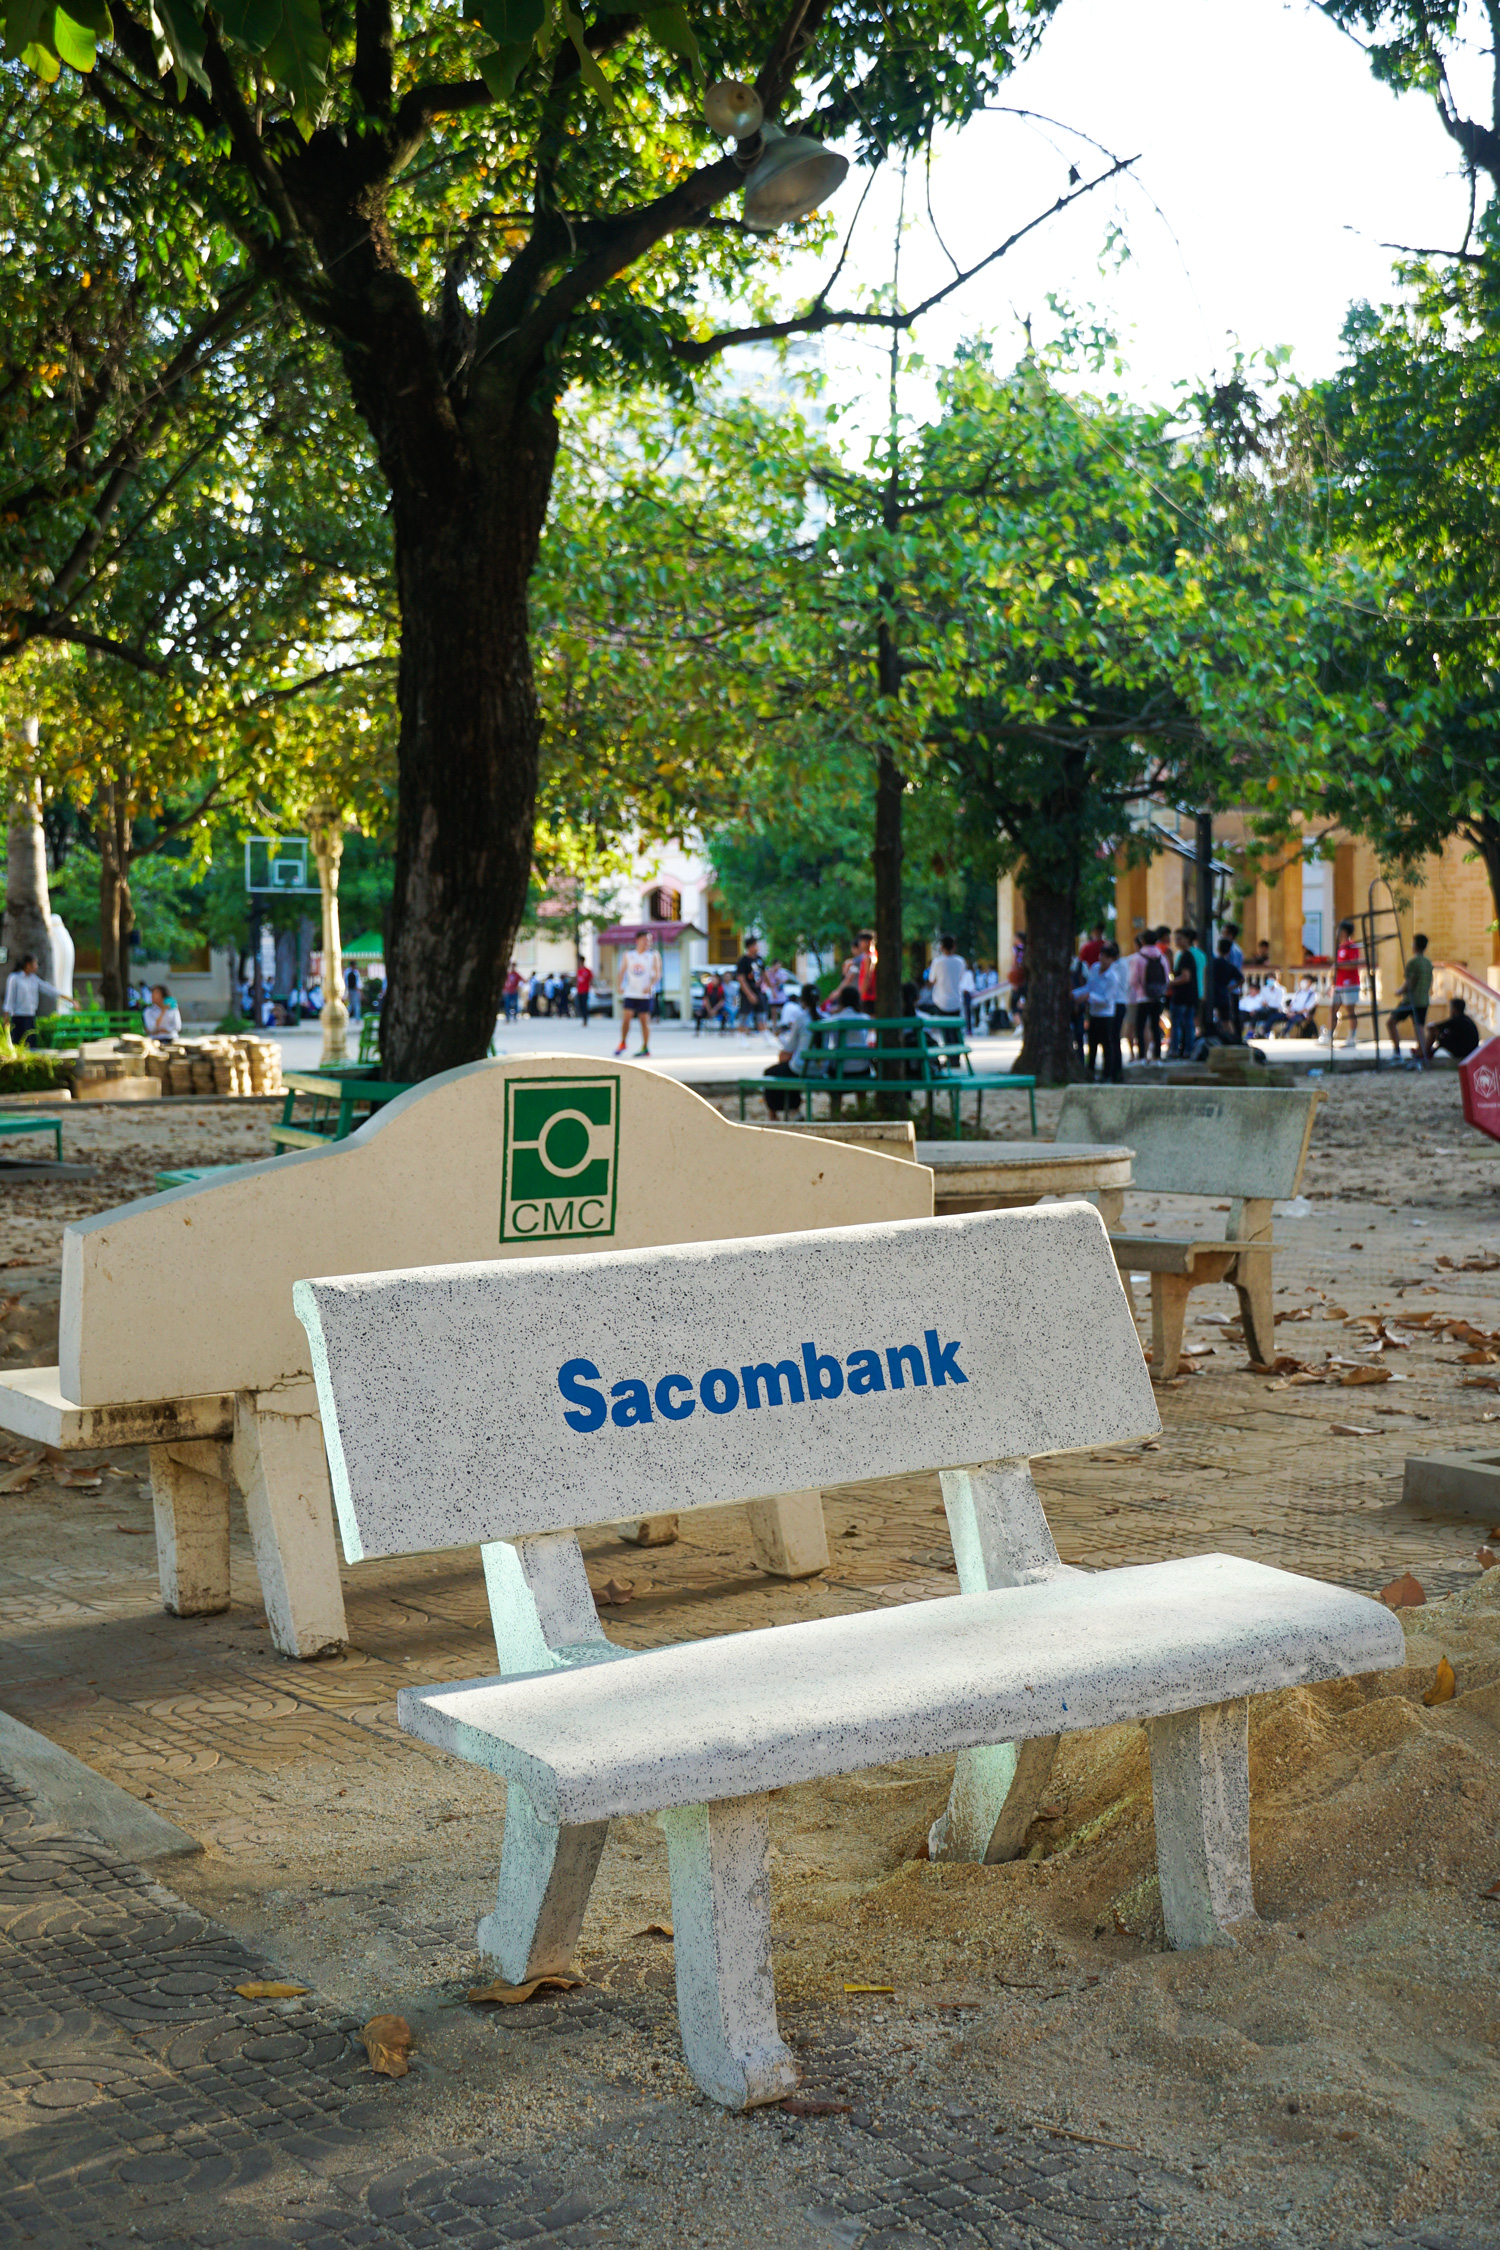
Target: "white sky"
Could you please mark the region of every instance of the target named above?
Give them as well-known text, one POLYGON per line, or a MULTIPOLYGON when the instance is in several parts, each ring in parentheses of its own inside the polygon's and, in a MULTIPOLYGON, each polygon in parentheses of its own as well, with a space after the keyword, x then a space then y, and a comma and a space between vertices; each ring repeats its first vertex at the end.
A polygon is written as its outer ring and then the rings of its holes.
MULTIPOLYGON (((1297 374, 1315 378, 1337 365, 1340 329, 1351 300, 1389 298, 1393 254, 1383 243, 1455 245, 1462 237, 1468 197, 1453 148, 1425 97, 1396 97, 1375 82, 1358 47, 1300 0, 1064 0, 1036 55, 1007 82, 1006 100, 1060 120, 1120 155, 1140 154, 1133 176, 1097 193, 1047 225, 918 327, 915 349, 940 362, 962 335, 990 331, 1002 363, 1018 349, 1021 318, 1032 314, 1039 339, 1049 331, 1048 292, 1102 312, 1116 329, 1129 367, 1124 386, 1140 397, 1169 400, 1174 384, 1226 369, 1235 350, 1290 345, 1297 374), (1124 227, 1131 255, 1119 270, 1099 271, 1110 222, 1124 227)), ((1101 160, 1068 132, 1008 116, 984 115, 940 148, 933 169, 932 210, 952 252, 966 266, 1063 190, 1070 161, 1088 178, 1101 160)), ((899 182, 894 172, 874 184, 845 279, 868 284, 888 278, 899 182)), ((901 295, 912 303, 951 273, 925 222, 923 178, 910 174, 901 295)), ((835 399, 865 392, 872 410, 883 378, 879 342, 834 331, 825 345, 835 399)), ((851 172, 831 207, 847 227, 864 180, 851 172)), ((924 409, 919 382, 907 403, 924 409)))

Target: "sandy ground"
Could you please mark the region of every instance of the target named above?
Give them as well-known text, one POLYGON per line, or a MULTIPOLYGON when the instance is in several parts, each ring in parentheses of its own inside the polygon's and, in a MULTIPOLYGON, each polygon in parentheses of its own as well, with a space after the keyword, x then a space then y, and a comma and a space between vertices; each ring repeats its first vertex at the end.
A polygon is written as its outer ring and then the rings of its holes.
MULTIPOLYGON (((947 1788, 945 1761, 929 1760, 786 1791, 774 1805, 777 1976, 784 2023, 804 2045, 811 2083, 865 2102, 970 2103, 999 2128, 1027 2122, 1151 2156, 1195 2190, 1171 2206, 1183 2241, 1332 2243, 1432 2215, 1494 2212, 1500 2103, 1494 1999, 1500 1868, 1500 1576, 1476 1559, 1486 1525, 1424 1516, 1400 1502, 1402 1460, 1419 1446, 1483 1444, 1500 1412, 1500 1365, 1451 1327, 1500 1330, 1500 1150, 1464 1127, 1452 1076, 1335 1080, 1304 1183, 1311 1214, 1279 1222, 1278 1307, 1290 1370, 1257 1379, 1224 1325, 1232 1293, 1200 1291, 1189 1327, 1194 1372, 1161 1389, 1162 1440, 1044 1465, 1038 1471, 1063 1556, 1093 1568, 1217 1548, 1372 1590, 1412 1570, 1430 1599, 1408 1613, 1406 1670, 1257 1702, 1252 1736, 1253 1841, 1261 1927, 1234 1951, 1171 1955, 1161 1935, 1144 1737, 1133 1727, 1068 1737, 1022 1860, 994 1868, 930 1865, 922 1842, 947 1788), (1340 1377, 1362 1361, 1399 1379, 1347 1388, 1340 1377), (1455 1674, 1452 1700, 1425 1704, 1445 1658, 1455 1674)), ((477 1558, 468 1551, 347 1571, 352 1647, 339 1659, 297 1667, 269 1651, 248 1544, 236 1538, 234 1610, 215 1620, 172 1621, 156 1605, 144 1455, 85 1458, 62 1475, 13 1447, 0 1610, 0 1701, 204 1839, 203 1858, 173 1863, 173 1885, 343 2006, 408 2016, 431 2082, 419 2129, 432 2148, 549 2145, 620 2122, 608 2161, 681 2180, 684 2241, 805 2244, 815 2158, 767 2125, 705 2111, 679 2060, 672 2009, 664 1844, 648 1821, 614 1827, 584 1938, 584 1993, 503 2013, 469 2008, 474 1922, 492 1898, 504 1793, 483 1775, 403 1741, 393 1723, 398 1685, 494 1668, 477 1558)), ((834 1566, 794 1587, 758 1575, 738 1510, 689 1516, 675 1546, 641 1552, 600 1529, 583 1541, 594 1586, 630 1582, 630 1603, 603 1611, 611 1634, 632 1647, 942 1594, 954 1586, 936 1479, 906 1477, 826 1495, 834 1566)), ((170 1112, 92 1111, 69 1120, 67 1155, 100 1164, 95 1183, 9 1183, 0 1213, 8 1361, 54 1356, 57 1245, 66 1219, 150 1189, 161 1165, 269 1153, 264 1114, 174 1105, 170 1112)), ((1162 1223, 1166 1203, 1141 1196, 1126 1217, 1162 1223)))

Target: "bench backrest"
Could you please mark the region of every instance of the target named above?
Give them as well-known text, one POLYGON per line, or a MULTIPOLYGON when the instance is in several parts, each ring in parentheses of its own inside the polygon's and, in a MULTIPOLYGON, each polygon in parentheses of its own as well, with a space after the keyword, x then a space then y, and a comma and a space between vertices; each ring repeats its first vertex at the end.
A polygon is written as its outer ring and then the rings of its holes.
POLYGON ((1321 1094, 1317 1090, 1283 1089, 1112 1087, 1070 1087, 1064 1096, 1056 1133, 1057 1142, 1110 1142, 1127 1144, 1134 1152, 1133 1183, 1138 1191, 1284 1200, 1297 1194, 1321 1094))
POLYGON ((308 1332, 338 1516, 349 1560, 562 1530, 601 1520, 683 1510, 836 1482, 1093 1446, 1157 1430, 1153 1393, 1103 1222, 1089 1205, 1071 1205, 530 1263, 488 1264, 299 1282, 294 1301, 308 1332))
MULTIPOLYGON (((733 1124, 688 1089, 637 1065, 539 1055, 483 1062, 440 1075, 396 1097, 347 1139, 246 1167, 235 1177, 180 1187, 73 1224, 64 1234, 59 1383, 64 1397, 83 1406, 272 1388, 310 1378, 306 1338, 292 1310, 292 1284, 303 1275, 642 1246, 931 1215, 932 1173, 893 1155, 733 1124)), ((370 1083, 353 1081, 356 1101, 370 1083)))

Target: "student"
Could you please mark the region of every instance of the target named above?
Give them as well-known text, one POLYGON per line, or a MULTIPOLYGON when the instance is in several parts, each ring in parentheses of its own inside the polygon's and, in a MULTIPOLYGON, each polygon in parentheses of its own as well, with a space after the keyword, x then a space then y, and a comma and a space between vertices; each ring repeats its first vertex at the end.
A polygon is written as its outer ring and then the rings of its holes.
POLYGON ((1213 1014, 1221 1037, 1229 1044, 1240 1044, 1239 1004, 1243 986, 1242 976, 1233 959, 1234 949, 1233 938, 1226 932, 1219 940, 1213 967, 1213 1014))
POLYGON ((1092 968, 1103 956, 1105 949, 1105 926, 1101 923, 1092 924, 1088 938, 1080 945, 1077 958, 1085 970, 1092 968))
POLYGON ((1221 926, 1221 934, 1228 937, 1230 941, 1230 957, 1236 970, 1243 971, 1245 965, 1243 951, 1239 943, 1240 927, 1237 923, 1227 920, 1221 926))
POLYGON ((651 944, 649 931, 644 928, 638 931, 633 950, 624 956, 620 965, 618 985, 622 1011, 621 1039, 614 1053, 619 1057, 626 1053, 631 1018, 639 1024, 641 1038, 639 1053, 642 1058, 649 1053, 649 1029, 654 999, 660 987, 662 974, 661 956, 651 944))
POLYGON ((767 1006, 758 951, 759 940, 751 936, 745 940, 744 950, 735 967, 735 977, 739 1002, 739 1018, 746 1037, 764 1024, 767 1006))
POLYGON ((1330 1020, 1327 1036, 1330 1046, 1334 1043, 1340 1015, 1347 1015, 1349 1028, 1343 1044, 1347 1049, 1357 1046, 1360 972, 1360 949, 1355 940, 1355 923, 1346 917, 1338 926, 1330 1020))
POLYGON ((1104 944, 1101 954, 1087 970, 1084 988, 1088 1022, 1087 1075, 1093 1079, 1096 1056, 1102 1056, 1102 1077, 1108 1084, 1122 1083, 1121 1030, 1127 1003, 1128 983, 1118 944, 1111 940, 1104 944))
POLYGON ((1447 1020, 1436 1027, 1426 1042, 1428 1057, 1435 1057, 1439 1052, 1449 1055, 1456 1062, 1461 1062, 1473 1053, 1480 1043, 1480 1033, 1474 1021, 1467 1013, 1464 999, 1456 996, 1450 1000, 1450 1014, 1447 1020))
POLYGON ((1407 961, 1401 1002, 1388 1016, 1388 1028, 1396 1056, 1400 1057, 1399 1025, 1404 1019, 1411 1018, 1416 1059, 1420 1062, 1425 1053, 1425 1027, 1433 981, 1433 965, 1427 954, 1428 936, 1419 932, 1413 939, 1413 953, 1407 961))
MULTIPOLYGON (((782 1007, 780 1022, 780 1048, 776 1062, 768 1067, 764 1075, 769 1078, 798 1080, 804 1075, 813 1025, 817 1019, 820 998, 816 985, 809 984, 802 987, 796 999, 788 999, 782 1007)), ((794 1088, 784 1092, 767 1089, 764 1098, 768 1112, 773 1116, 802 1109, 802 1093, 794 1088)))
POLYGON ((1289 1026, 1292 1020, 1290 1013, 1291 996, 1272 971, 1267 971, 1258 989, 1245 996, 1241 1003, 1241 1017, 1253 1017, 1253 1028, 1258 1035, 1270 1035, 1289 1026))
POLYGON ((349 1022, 356 1023, 361 1022, 361 982, 360 973, 356 965, 350 964, 345 973, 345 990, 349 1022))
MULTIPOLYGON (((944 934, 929 967, 933 1011, 941 1018, 963 1017, 963 981, 967 973, 967 964, 956 948, 956 939, 950 934, 944 934)), ((945 1044, 950 1047, 962 1046, 962 1034, 951 1030, 945 1034, 945 1044)))
POLYGON ((16 1045, 28 1044, 34 1032, 39 1011, 40 995, 44 990, 58 998, 58 988, 39 976, 36 956, 29 953, 23 956, 18 968, 10 973, 7 979, 3 1004, 3 1014, 9 1025, 12 1039, 16 1045))
POLYGON ((1164 927, 1146 931, 1141 950, 1144 981, 1144 995, 1138 1020, 1137 1036, 1143 1051, 1142 1059, 1160 1063, 1162 1050, 1162 1011, 1166 1007, 1171 964, 1168 932, 1164 927))
POLYGON ((1171 1059, 1190 1059, 1196 1040, 1196 1019, 1201 988, 1192 931, 1184 926, 1176 931, 1178 951, 1167 989, 1172 1024, 1170 1054, 1171 1059))
POLYGON ((1304 973, 1297 988, 1288 1001, 1288 1035, 1303 1038, 1320 1038, 1316 1022, 1316 1010, 1319 998, 1316 978, 1304 973))
POLYGON ((502 1002, 505 1021, 512 1023, 516 1022, 519 1010, 519 998, 522 979, 517 965, 512 961, 503 984, 502 1002))
POLYGON ((149 1036, 165 1042, 179 1037, 182 1027, 182 1019, 177 1003, 165 986, 158 985, 151 987, 151 997, 143 1016, 144 1031, 149 1036))

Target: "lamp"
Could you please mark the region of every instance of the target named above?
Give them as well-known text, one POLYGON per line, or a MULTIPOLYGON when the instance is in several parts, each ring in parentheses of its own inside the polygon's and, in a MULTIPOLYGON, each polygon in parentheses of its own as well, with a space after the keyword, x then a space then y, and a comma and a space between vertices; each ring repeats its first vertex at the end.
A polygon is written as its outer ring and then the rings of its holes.
POLYGON ((774 124, 762 125, 763 151, 748 174, 743 194, 746 223, 758 231, 772 231, 780 225, 806 216, 827 200, 842 182, 848 170, 848 160, 809 136, 789 135, 774 124))
POLYGON ((753 87, 736 80, 716 81, 707 89, 704 99, 704 116, 711 130, 721 138, 749 139, 757 132, 763 121, 763 105, 753 87))

